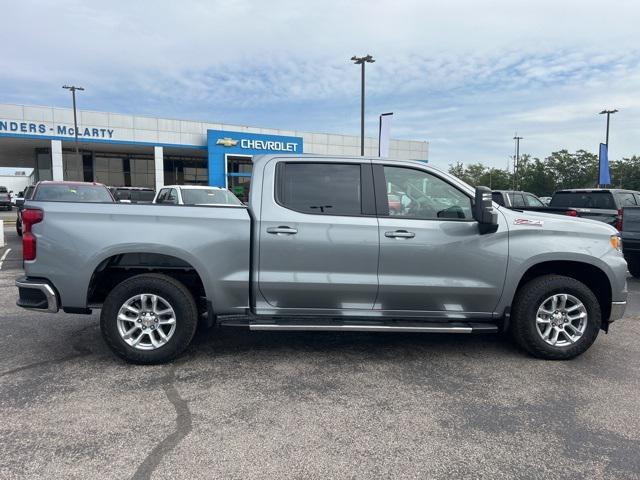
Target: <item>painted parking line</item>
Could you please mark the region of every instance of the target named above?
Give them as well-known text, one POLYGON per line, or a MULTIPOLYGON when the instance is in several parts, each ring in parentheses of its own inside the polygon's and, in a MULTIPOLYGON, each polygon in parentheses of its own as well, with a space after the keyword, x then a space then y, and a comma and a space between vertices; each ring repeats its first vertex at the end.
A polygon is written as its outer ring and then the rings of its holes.
POLYGON ((0 259, 0 270, 2 270, 3 263, 8 255, 11 251, 11 248, 8 248, 4 253, 0 259))

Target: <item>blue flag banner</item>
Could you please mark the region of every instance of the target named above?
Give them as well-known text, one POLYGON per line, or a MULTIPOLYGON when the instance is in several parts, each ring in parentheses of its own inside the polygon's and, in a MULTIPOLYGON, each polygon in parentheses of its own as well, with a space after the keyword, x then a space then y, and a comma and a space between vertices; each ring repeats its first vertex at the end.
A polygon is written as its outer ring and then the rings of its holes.
POLYGON ((607 185, 611 184, 608 157, 608 147, 605 143, 600 143, 599 154, 599 185, 607 185))

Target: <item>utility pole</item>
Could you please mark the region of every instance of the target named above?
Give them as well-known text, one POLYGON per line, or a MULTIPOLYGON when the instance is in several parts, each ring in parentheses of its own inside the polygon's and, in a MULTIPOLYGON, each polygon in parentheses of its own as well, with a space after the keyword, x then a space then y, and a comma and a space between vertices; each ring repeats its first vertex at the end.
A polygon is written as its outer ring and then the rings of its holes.
POLYGON ((514 190, 518 190, 518 179, 517 177, 519 165, 519 149, 520 141, 524 138, 519 136, 518 137, 517 132, 513 138, 515 141, 515 145, 514 168, 514 190))
POLYGON ((65 89, 70 90, 72 94, 73 108, 74 125, 75 147, 75 151, 77 155, 79 153, 78 140, 78 130, 77 117, 76 100, 76 96, 75 94, 76 90, 80 91, 84 91, 84 87, 75 86, 71 86, 65 85, 61 88, 65 89))
POLYGON ((361 65, 361 156, 364 156, 365 135, 364 130, 365 106, 365 63, 374 63, 375 61, 372 56, 369 54, 363 57, 352 56, 351 60, 357 65, 361 65))
MULTIPOLYGON (((608 157, 609 130, 610 122, 610 115, 618 112, 618 109, 608 110, 605 109, 598 113, 601 114, 606 114, 606 138, 605 142, 607 149, 607 159, 608 157)), ((597 184, 599 188, 604 186, 600 184, 600 181, 601 157, 599 159, 598 172, 598 180, 597 184)))

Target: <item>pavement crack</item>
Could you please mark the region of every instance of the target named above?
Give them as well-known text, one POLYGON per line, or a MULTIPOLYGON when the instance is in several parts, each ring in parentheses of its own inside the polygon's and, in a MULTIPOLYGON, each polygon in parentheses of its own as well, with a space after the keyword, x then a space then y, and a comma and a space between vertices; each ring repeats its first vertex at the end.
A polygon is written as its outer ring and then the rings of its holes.
POLYGON ((166 454, 172 451, 192 430, 192 415, 187 401, 180 396, 175 386, 175 366, 171 366, 163 380, 162 386, 166 396, 169 401, 173 406, 176 412, 176 426, 173 432, 168 435, 158 444, 153 449, 139 466, 131 479, 135 480, 150 479, 155 470, 161 462, 166 454))

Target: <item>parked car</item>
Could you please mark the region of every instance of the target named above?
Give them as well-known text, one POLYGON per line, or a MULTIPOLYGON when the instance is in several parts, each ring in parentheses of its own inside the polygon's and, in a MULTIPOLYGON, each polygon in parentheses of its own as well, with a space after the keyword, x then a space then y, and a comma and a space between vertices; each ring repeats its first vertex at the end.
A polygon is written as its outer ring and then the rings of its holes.
POLYGON ((531 193, 522 191, 498 190, 492 190, 492 200, 502 206, 509 208, 525 209, 528 207, 543 207, 545 206, 544 202, 535 195, 531 193))
POLYGON ((218 187, 206 186, 180 185, 171 185, 162 187, 159 191, 152 203, 161 204, 188 205, 242 205, 242 203, 233 193, 226 189, 218 187))
POLYGON ((153 203, 155 196, 155 190, 147 187, 109 187, 109 189, 116 200, 117 201, 123 203, 153 203))
POLYGON ((19 206, 16 224, 16 229, 19 236, 22 236, 23 230, 23 212, 25 207, 25 203, 29 201, 48 202, 107 203, 112 203, 116 201, 108 188, 102 184, 96 183, 65 181, 40 181, 34 186, 30 186, 25 189, 24 200, 23 204, 19 206))
POLYGON ((11 192, 8 191, 6 187, 2 186, 0 186, 0 207, 4 208, 4 209, 9 211, 12 210, 13 205, 12 203, 11 192))
POLYGON ((508 331, 525 350, 544 359, 568 359, 583 353, 595 341, 600 329, 608 330, 611 322, 622 317, 627 302, 626 267, 617 230, 607 224, 569 217, 511 210, 494 204, 488 187, 473 188, 454 177, 421 162, 395 161, 380 158, 267 155, 255 157, 249 205, 226 204, 214 208, 153 206, 30 200, 23 212, 24 229, 23 246, 25 277, 17 280, 19 306, 49 312, 90 313, 93 308, 101 309, 101 330, 106 343, 119 356, 136 364, 171 361, 189 345, 199 322, 207 325, 244 327, 252 331, 481 332, 508 331), (392 213, 387 192, 404 192, 401 212, 392 213))
POLYGON ((17 206, 19 202, 23 201, 23 191, 21 191, 16 194, 12 195, 11 202, 13 206, 17 206))
POLYGON ((569 208, 575 211, 574 216, 600 221, 615 227, 620 230, 622 226, 622 209, 628 206, 635 206, 640 205, 640 192, 630 190, 616 189, 571 189, 569 190, 561 190, 554 193, 550 203, 550 208, 569 208))
POLYGON ((16 200, 17 215, 16 222, 16 230, 18 235, 22 237, 22 228, 21 213, 24 207, 24 202, 29 199, 30 199, 33 192, 35 188, 35 185, 28 185, 22 193, 22 197, 16 200))
POLYGON ((628 269, 632 276, 636 278, 640 278, 640 206, 626 206, 622 208, 620 224, 620 232, 622 240, 623 252, 625 258, 628 264, 628 269))

